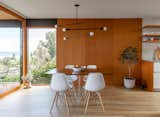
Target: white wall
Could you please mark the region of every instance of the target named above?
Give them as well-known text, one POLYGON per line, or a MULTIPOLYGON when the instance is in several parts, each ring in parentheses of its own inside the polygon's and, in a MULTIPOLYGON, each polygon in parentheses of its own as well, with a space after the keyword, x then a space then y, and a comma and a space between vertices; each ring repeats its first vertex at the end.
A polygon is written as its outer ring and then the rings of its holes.
POLYGON ((142 43, 142 59, 144 60, 153 61, 154 50, 158 47, 160 47, 160 43, 142 43))
MULTIPOLYGON (((154 50, 158 47, 160 47, 160 43, 142 43, 142 59, 144 60, 148 60, 152 61, 153 60, 153 56, 154 50)), ((160 18, 151 18, 145 19, 144 17, 142 25, 144 26, 149 25, 159 25, 160 27, 160 18)), ((152 29, 145 28, 147 29, 143 29, 143 34, 146 33, 150 33, 148 32, 152 33, 151 32, 156 34, 160 34, 160 28, 150 28, 152 29)))
POLYGON ((149 25, 160 25, 160 18, 144 18, 143 21, 142 26, 149 25))

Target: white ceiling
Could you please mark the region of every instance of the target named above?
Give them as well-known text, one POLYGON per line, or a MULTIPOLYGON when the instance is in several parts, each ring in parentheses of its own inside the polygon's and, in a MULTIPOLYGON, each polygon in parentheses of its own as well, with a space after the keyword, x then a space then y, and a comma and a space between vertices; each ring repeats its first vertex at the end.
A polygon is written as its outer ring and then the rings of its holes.
POLYGON ((73 5, 76 3, 78 3, 81 5, 79 9, 79 18, 160 18, 160 0, 0 0, 1 3, 6 5, 12 9, 13 9, 24 15, 25 17, 30 18, 74 18, 75 16, 75 9, 73 5))

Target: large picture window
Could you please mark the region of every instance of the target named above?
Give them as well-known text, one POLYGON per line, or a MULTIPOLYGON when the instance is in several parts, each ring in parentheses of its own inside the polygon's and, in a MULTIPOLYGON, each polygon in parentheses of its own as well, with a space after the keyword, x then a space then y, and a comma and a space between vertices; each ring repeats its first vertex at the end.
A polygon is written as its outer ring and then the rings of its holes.
POLYGON ((21 65, 20 62, 21 60, 20 55, 21 33, 21 28, 15 27, 0 27, 0 93, 2 93, 8 90, 9 90, 14 87, 19 85, 20 83, 20 65, 21 65))
POLYGON ((51 75, 47 74, 46 73, 46 72, 55 68, 56 66, 55 61, 56 53, 55 55, 56 49, 55 45, 56 41, 56 32, 54 28, 29 28, 29 45, 28 43, 29 51, 29 65, 28 69, 30 75, 31 74, 33 79, 32 80, 32 84, 49 84, 50 82, 51 75))

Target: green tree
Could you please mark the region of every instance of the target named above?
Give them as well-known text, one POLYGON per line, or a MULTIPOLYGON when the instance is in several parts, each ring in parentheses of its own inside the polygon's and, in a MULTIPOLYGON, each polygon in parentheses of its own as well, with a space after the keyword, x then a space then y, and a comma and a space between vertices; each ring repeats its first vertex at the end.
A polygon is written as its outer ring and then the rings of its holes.
POLYGON ((12 60, 8 57, 4 57, 2 60, 2 64, 8 66, 9 66, 10 60, 12 60))
POLYGON ((46 39, 47 41, 46 46, 48 49, 48 50, 49 53, 52 59, 53 57, 54 59, 56 50, 55 45, 56 40, 55 33, 56 32, 48 32, 46 35, 46 39))
POLYGON ((41 81, 41 82, 45 82, 47 81, 42 81, 42 79, 44 80, 48 80, 45 78, 50 78, 50 76, 46 76, 45 72, 49 70, 47 69, 51 69, 55 67, 55 48, 56 50, 55 45, 55 32, 53 31, 49 31, 51 32, 46 33, 46 40, 42 41, 43 40, 39 41, 39 43, 35 51, 33 51, 30 55, 30 64, 29 69, 31 70, 33 77, 33 82, 35 83, 41 81))
POLYGON ((51 32, 46 33, 46 40, 44 41, 40 40, 42 41, 39 41, 39 43, 36 49, 33 53, 30 54, 31 64, 35 66, 35 67, 39 69, 43 66, 42 65, 48 64, 46 63, 50 61, 55 57, 55 32, 53 31, 49 31, 51 32))
POLYGON ((49 55, 50 53, 51 58, 54 58, 55 56, 55 51, 56 53, 55 49, 56 51, 55 45, 55 41, 56 37, 55 36, 55 32, 53 31, 49 31, 51 32, 46 33, 46 41, 45 42, 41 41, 40 40, 41 45, 48 49, 49 55))
POLYGON ((50 60, 51 60, 50 54, 48 53, 48 49, 39 44, 36 50, 33 52, 32 57, 32 62, 34 66, 34 68, 41 70, 39 69, 43 68, 44 65, 50 60))
POLYGON ((16 57, 15 53, 12 53, 12 55, 11 59, 15 60, 16 58, 16 57))

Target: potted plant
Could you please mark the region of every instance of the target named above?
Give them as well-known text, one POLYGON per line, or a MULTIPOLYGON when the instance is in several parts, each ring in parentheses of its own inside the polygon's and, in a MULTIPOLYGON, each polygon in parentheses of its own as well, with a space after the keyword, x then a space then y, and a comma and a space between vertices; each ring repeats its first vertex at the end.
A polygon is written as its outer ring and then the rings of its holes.
POLYGON ((120 55, 120 59, 123 64, 125 63, 128 64, 128 75, 124 77, 123 82, 124 80, 124 86, 127 88, 134 88, 136 79, 132 76, 132 66, 136 64, 138 61, 138 55, 137 48, 129 46, 130 47, 128 47, 125 49, 123 51, 120 55))

